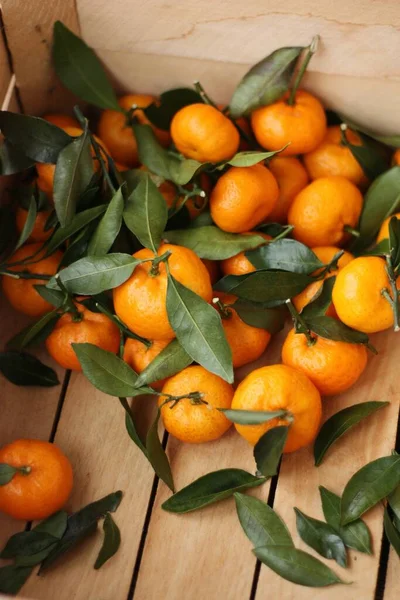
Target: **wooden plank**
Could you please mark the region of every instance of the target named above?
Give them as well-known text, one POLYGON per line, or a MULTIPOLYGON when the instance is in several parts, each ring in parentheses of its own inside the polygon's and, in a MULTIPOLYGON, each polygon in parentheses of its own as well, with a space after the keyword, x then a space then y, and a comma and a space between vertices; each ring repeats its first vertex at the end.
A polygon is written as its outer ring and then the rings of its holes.
MULTIPOLYGON (((59 566, 50 571, 43 577, 31 577, 23 590, 26 596, 43 600, 68 600, 75 598, 89 600, 126 598, 128 593, 149 499, 154 474, 153 470, 126 433, 124 423, 124 412, 117 399, 99 392, 81 374, 73 373, 69 386, 55 440, 71 460, 74 472, 74 487, 72 496, 67 506, 68 510, 75 510, 120 488, 124 493, 124 497, 115 517, 121 531, 122 541, 118 554, 98 571, 93 570, 93 566, 101 544, 102 534, 100 527, 94 538, 86 541, 59 566)), ((143 421, 149 418, 148 409, 152 410, 156 405, 147 397, 134 408, 143 421)))
POLYGON ((53 24, 56 19, 61 20, 74 31, 79 32, 79 27, 74 0, 2 0, 2 12, 7 42, 12 56, 13 68, 17 78, 17 83, 25 112, 33 114, 40 114, 44 112, 53 110, 62 111, 70 108, 73 102, 72 96, 59 83, 51 66, 51 49, 53 24))
MULTIPOLYGON (((316 518, 323 518, 318 488, 320 484, 340 495, 349 478, 360 468, 374 459, 390 454, 395 443, 400 397, 397 382, 397 367, 400 357, 400 347, 393 332, 385 332, 373 337, 372 342, 380 352, 377 356, 372 356, 366 371, 356 386, 343 395, 324 399, 324 413, 325 419, 346 406, 365 401, 373 400, 390 401, 391 405, 357 426, 356 430, 343 437, 329 453, 320 467, 313 467, 312 450, 309 448, 284 458, 279 478, 274 507, 286 522, 294 537, 295 545, 320 557, 301 541, 296 531, 293 506, 297 506, 307 514, 316 518)), ((379 562, 382 531, 382 509, 379 505, 364 516, 371 531, 374 551, 374 556, 350 552, 350 569, 342 569, 332 561, 324 561, 346 581, 353 581, 352 585, 339 587, 335 586, 312 590, 313 600, 335 600, 340 596, 341 600, 352 600, 356 598, 372 600, 374 596, 379 562)), ((255 600, 261 600, 267 596, 289 600, 309 600, 311 593, 310 588, 294 585, 282 579, 266 567, 262 566, 255 600)))
POLYGON ((383 598, 386 600, 398 600, 399 592, 399 558, 395 551, 391 548, 390 550, 387 571, 386 579, 383 598))
POLYGON ((0 35, 0 101, 2 101, 7 91, 10 79, 12 74, 10 70, 9 63, 5 41, 3 35, 0 35))

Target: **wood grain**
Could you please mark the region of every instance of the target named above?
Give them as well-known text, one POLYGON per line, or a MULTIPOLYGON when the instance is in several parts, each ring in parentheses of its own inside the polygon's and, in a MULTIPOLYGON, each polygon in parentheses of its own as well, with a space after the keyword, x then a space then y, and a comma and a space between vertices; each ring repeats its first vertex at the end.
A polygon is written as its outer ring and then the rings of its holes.
MULTIPOLYGON (((373 556, 351 552, 350 569, 343 570, 332 561, 324 560, 301 541, 296 531, 294 505, 314 518, 323 518, 318 486, 322 485, 340 495, 346 483, 357 470, 374 459, 390 454, 395 444, 400 397, 397 381, 397 365, 400 358, 400 349, 394 332, 385 332, 373 337, 372 342, 380 353, 371 357, 366 370, 357 385, 341 396, 324 399, 324 418, 328 417, 346 406, 370 400, 390 401, 390 405, 366 420, 344 436, 328 452, 322 465, 317 468, 313 466, 312 448, 309 448, 284 458, 280 472, 274 506, 285 521, 293 535, 295 545, 318 556, 346 581, 353 581, 352 585, 316 589, 311 592, 314 600, 329 600, 333 599, 350 600, 357 598, 364 600, 373 600, 375 591, 382 533, 382 510, 379 506, 365 514, 365 520, 371 530, 374 552, 373 556)), ((287 582, 266 567, 262 566, 255 600, 260 600, 269 595, 274 598, 283 598, 287 600, 308 600, 312 597, 310 589, 287 582)))
POLYGON ((390 551, 385 585, 384 592, 383 600, 398 600, 399 586, 398 580, 399 568, 399 558, 395 551, 391 547, 390 551))

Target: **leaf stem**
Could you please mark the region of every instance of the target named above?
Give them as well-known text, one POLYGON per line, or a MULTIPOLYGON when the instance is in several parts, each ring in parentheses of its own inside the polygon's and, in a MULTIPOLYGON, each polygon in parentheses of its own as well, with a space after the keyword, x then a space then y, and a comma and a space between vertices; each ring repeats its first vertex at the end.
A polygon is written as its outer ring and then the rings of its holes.
POLYGON ((333 270, 338 270, 338 262, 340 259, 344 254, 344 250, 340 250, 339 252, 335 254, 330 262, 324 266, 318 274, 316 278, 316 280, 321 280, 325 279, 326 275, 330 273, 333 270))
POLYGON ((127 336, 137 340, 144 344, 148 349, 151 347, 152 343, 151 341, 136 334, 129 329, 118 316, 112 313, 105 307, 98 302, 95 302, 95 305, 98 310, 109 318, 113 322, 114 322, 123 334, 124 332, 127 336))
POLYGON ((72 296, 63 283, 60 278, 60 273, 56 273, 55 278, 56 282, 59 288, 65 293, 66 297, 63 306, 65 308, 65 312, 69 312, 72 316, 72 320, 75 322, 79 322, 83 320, 83 313, 80 312, 75 304, 74 300, 73 300, 72 296))
POLYGON ((307 50, 306 56, 299 69, 295 80, 293 85, 291 89, 290 95, 287 103, 292 107, 295 103, 295 96, 302 79, 310 61, 313 55, 317 50, 320 37, 319 35, 314 36, 310 45, 307 50))
POLYGON ((13 272, 6 270, 2 270, 1 272, 0 270, 0 275, 3 275, 11 277, 15 279, 35 279, 50 280, 52 276, 45 274, 35 273, 33 274, 25 271, 17 272, 13 272))
POLYGON ((168 251, 161 255, 162 256, 157 256, 156 258, 152 259, 152 265, 149 273, 151 277, 152 276, 158 276, 159 274, 159 265, 162 261, 163 262, 167 263, 168 258, 170 257, 172 253, 168 249, 168 251))
POLYGON ((360 232, 357 230, 348 225, 343 226, 343 230, 347 233, 348 233, 354 237, 359 238, 360 236, 360 232))
POLYGON ((195 89, 201 97, 205 103, 212 106, 218 110, 219 110, 215 103, 213 101, 208 95, 199 81, 195 81, 193 84, 195 89))
POLYGON ((296 333, 304 334, 307 340, 307 345, 312 346, 316 343, 317 339, 312 335, 310 330, 305 320, 301 316, 293 304, 291 299, 287 299, 286 304, 293 319, 296 333))
POLYGON ((274 242, 285 238, 293 231, 294 227, 294 225, 288 225, 283 231, 271 240, 269 240, 274 242))
POLYGON ((212 303, 218 307, 220 313, 222 318, 225 319, 232 317, 232 313, 228 305, 226 305, 221 301, 219 297, 215 297, 212 299, 212 303))

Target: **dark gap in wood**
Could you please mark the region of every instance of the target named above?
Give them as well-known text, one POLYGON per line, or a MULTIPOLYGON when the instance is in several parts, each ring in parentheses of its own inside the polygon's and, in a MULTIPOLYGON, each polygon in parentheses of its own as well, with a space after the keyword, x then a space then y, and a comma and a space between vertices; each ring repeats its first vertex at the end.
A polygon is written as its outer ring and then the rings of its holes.
POLYGON ((71 371, 67 370, 65 373, 60 394, 55 414, 52 427, 49 438, 49 442, 53 443, 54 441, 60 419, 67 391, 71 376, 71 371))
MULTIPOLYGON (((159 480, 158 476, 155 474, 152 486, 147 509, 145 517, 137 554, 132 576, 130 587, 128 593, 127 600, 133 600, 137 583, 142 560, 146 541, 155 501, 158 488, 159 480)), ((162 442, 163 449, 166 449, 168 438, 168 432, 164 431, 162 442)))
MULTIPOLYGON (((3 16, 3 12, 0 6, 0 23, 1 35, 3 39, 6 51, 7 59, 11 75, 15 74, 12 55, 11 50, 10 50, 6 33, 4 21, 3 16)), ((17 84, 16 84, 14 88, 16 98, 19 109, 21 113, 25 113, 19 90, 17 84)))
MULTIPOLYGON (((272 509, 273 507, 276 493, 278 481, 282 460, 281 458, 278 468, 277 474, 272 477, 268 496, 267 503, 272 509)), ((255 600, 261 568, 261 562, 257 559, 254 571, 251 590, 250 593, 249 600, 255 600)))

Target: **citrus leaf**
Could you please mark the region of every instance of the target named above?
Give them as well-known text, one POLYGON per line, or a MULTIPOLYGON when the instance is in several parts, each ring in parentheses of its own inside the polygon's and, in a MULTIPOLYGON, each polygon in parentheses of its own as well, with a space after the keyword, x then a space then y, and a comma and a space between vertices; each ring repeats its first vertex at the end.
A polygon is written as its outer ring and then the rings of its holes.
POLYGON ((108 205, 102 204, 104 205, 97 206, 78 213, 74 217, 69 225, 57 229, 52 236, 46 246, 46 256, 50 255, 66 241, 68 240, 87 225, 100 216, 106 211, 108 205))
POLYGON ((197 227, 194 229, 178 230, 166 232, 165 236, 170 243, 180 245, 191 249, 201 258, 213 260, 221 260, 229 258, 241 252, 258 246, 265 243, 264 238, 256 234, 244 235, 229 233, 221 230, 215 226, 210 225, 208 226, 197 227))
POLYGON ((24 154, 21 148, 15 147, 6 139, 3 142, 0 147, 0 176, 6 176, 16 174, 26 170, 34 166, 35 161, 24 154))
POLYGON ((255 547, 267 545, 293 546, 293 542, 290 534, 284 522, 270 506, 257 498, 237 492, 234 495, 238 517, 242 527, 245 533, 255 547))
POLYGON ((37 162, 46 163, 56 163, 60 152, 72 141, 72 138, 60 128, 41 118, 24 115, 7 111, 0 111, 0 128, 4 136, 14 147, 16 151, 20 151, 28 157, 37 162))
POLYGON ((30 556, 43 551, 56 542, 57 538, 46 532, 40 532, 33 530, 29 531, 19 532, 10 537, 2 551, 1 550, 0 558, 5 559, 10 559, 19 556, 30 556))
POLYGON ((66 294, 58 289, 52 289, 48 288, 43 284, 37 284, 39 285, 34 285, 34 287, 41 297, 48 302, 54 306, 54 307, 59 308, 63 305, 66 299, 66 294))
POLYGON ((400 519, 400 486, 398 486, 388 497, 387 499, 389 504, 397 519, 400 519))
POLYGON ((220 501, 232 496, 236 492, 258 486, 266 482, 264 477, 259 478, 241 469, 222 469, 208 474, 199 478, 173 495, 162 504, 162 508, 168 512, 179 513, 187 513, 220 501))
POLYGON ((224 413, 225 415, 231 422, 243 425, 256 425, 264 423, 276 418, 284 418, 288 414, 286 410, 267 411, 224 409, 220 408, 218 410, 224 413))
MULTIPOLYGON (((59 273, 61 281, 68 291, 73 294, 94 295, 114 288, 122 284, 130 277, 136 266, 140 261, 128 254, 118 253, 113 253, 105 256, 97 257, 85 257, 73 263, 59 273)), ((58 289, 56 280, 52 278, 46 286, 51 289, 58 289)))
POLYGON ((18 239, 15 249, 16 250, 22 246, 27 240, 31 234, 34 227, 37 214, 37 203, 33 195, 30 199, 28 212, 27 217, 22 230, 18 239))
POLYGON ((102 546, 100 550, 94 566, 96 570, 100 568, 111 558, 115 555, 119 548, 121 540, 121 536, 119 528, 113 519, 110 513, 107 513, 104 520, 103 525, 104 537, 102 546))
POLYGON ((347 565, 347 556, 345 547, 341 538, 332 526, 322 521, 310 517, 295 507, 297 531, 303 541, 321 555, 328 559, 333 559, 341 566, 345 568, 347 565))
POLYGON ((248 301, 258 303, 263 303, 270 306, 275 306, 279 304, 283 304, 287 299, 292 298, 305 289, 313 280, 312 278, 307 275, 299 273, 292 273, 281 271, 258 271, 247 274, 237 276, 233 275, 224 276, 214 287, 218 290, 233 294, 248 301))
POLYGON ((67 89, 83 100, 100 108, 121 111, 114 91, 99 60, 93 51, 82 39, 77 36, 60 21, 55 21, 54 26, 54 39, 52 53, 53 62, 57 75, 67 89))
POLYGON ((233 382, 232 354, 223 329, 221 318, 216 310, 191 290, 183 285, 169 274, 168 281, 166 304, 169 321, 181 345, 190 357, 208 370, 229 382, 233 382))
POLYGON ((324 280, 317 293, 308 305, 306 305, 301 312, 302 317, 306 320, 325 315, 332 302, 332 291, 336 280, 336 276, 332 276, 324 280))
POLYGON ((177 339, 170 342, 153 360, 139 375, 135 385, 139 387, 150 384, 171 376, 179 372, 188 366, 193 362, 191 357, 189 355, 183 348, 177 339))
POLYGON ((257 558, 276 573, 287 580, 297 584, 309 587, 323 587, 338 583, 344 583, 332 570, 323 563, 311 555, 298 549, 287 546, 268 545, 253 549, 253 551, 257 558))
POLYGON ((56 309, 50 312, 45 314, 38 320, 25 328, 7 342, 7 348, 14 350, 21 350, 29 345, 38 344, 48 337, 61 315, 56 312, 56 309))
POLYGON ((304 48, 302 47, 289 47, 277 49, 251 68, 242 79, 233 94, 229 107, 230 114, 233 119, 249 114, 259 107, 271 104, 277 100, 287 91, 299 57, 304 48))
POLYGON ((322 486, 319 487, 324 516, 327 522, 336 530, 346 546, 367 554, 372 554, 371 542, 371 538, 369 530, 366 524, 360 518, 345 526, 340 526, 341 513, 340 515, 341 498, 332 492, 322 486))
POLYGON ((164 481, 173 493, 175 491, 172 473, 168 458, 159 438, 158 429, 159 420, 161 415, 160 410, 158 410, 155 420, 149 429, 146 438, 146 450, 148 459, 159 478, 164 481))
POLYGON ((394 549, 400 558, 400 533, 394 525, 391 519, 388 511, 385 506, 384 513, 384 527, 385 533, 391 545, 394 549))
POLYGON ((155 254, 161 242, 162 236, 168 220, 168 208, 165 200, 155 184, 151 179, 147 173, 140 182, 129 197, 123 215, 125 223, 128 227, 140 241, 142 245, 152 250, 155 254))
POLYGON ((392 455, 374 460, 363 467, 353 475, 347 484, 344 490, 341 501, 341 524, 345 525, 354 521, 384 498, 386 498, 400 483, 400 455, 392 455))
POLYGON ((365 175, 372 181, 388 169, 388 165, 382 155, 373 143, 369 143, 367 139, 363 136, 360 136, 362 140, 362 145, 354 145, 347 141, 346 145, 350 150, 352 154, 361 167, 365 175))
POLYGON ((32 567, 23 567, 21 568, 14 565, 8 565, 0 568, 0 593, 5 594, 16 595, 25 583, 30 575, 32 571, 32 567))
POLYGON ((87 255, 90 241, 93 234, 96 228, 96 222, 92 221, 89 225, 86 226, 73 237, 75 238, 71 238, 59 264, 59 271, 76 262, 87 255))
POLYGON ((252 304, 241 299, 237 299, 232 306, 242 321, 251 326, 262 329, 266 329, 269 333, 274 334, 282 330, 287 316, 287 312, 283 307, 273 308, 265 308, 256 304, 252 304))
POLYGON ((279 464, 289 431, 289 426, 277 426, 269 430, 260 437, 254 448, 254 456, 258 471, 267 478, 273 477, 277 473, 279 464))
POLYGON ((309 274, 318 269, 324 266, 312 250, 300 242, 290 239, 281 239, 259 247, 254 250, 246 252, 246 256, 256 269, 264 269, 269 270, 274 269, 287 271, 295 273, 309 274))
POLYGON ((390 263, 393 271, 396 278, 399 272, 400 262, 400 220, 395 217, 391 217, 389 224, 389 243, 390 263))
POLYGON ((85 191, 91 180, 93 173, 93 161, 90 147, 90 143, 87 128, 82 135, 76 138, 61 151, 58 157, 54 177, 54 183, 53 192, 54 204, 58 219, 62 228, 70 224, 75 214, 76 205, 81 194, 85 191))
POLYGON ((67 524, 67 520, 68 514, 64 511, 59 511, 38 524, 32 531, 39 533, 45 533, 49 534, 53 537, 53 541, 41 551, 33 554, 25 555, 18 555, 15 561, 15 565, 19 567, 32 567, 41 563, 55 548, 57 544, 57 540, 62 538, 66 530, 67 524))
POLYGON ((8 484, 12 479, 17 472, 19 470, 14 467, 5 463, 0 463, 0 485, 2 486, 8 484))
POLYGON ((95 230, 88 246, 87 254, 101 256, 107 254, 119 233, 122 223, 122 216, 124 208, 124 200, 122 192, 122 187, 120 187, 114 195, 109 204, 105 213, 102 217, 95 230))
POLYGON ((34 386, 51 387, 60 384, 57 375, 53 369, 45 365, 37 358, 27 353, 10 350, 11 351, 0 352, 0 371, 8 380, 16 385, 25 386, 34 386))
POLYGON ((390 403, 386 402, 371 401, 357 404, 346 408, 333 415, 323 424, 315 441, 314 446, 314 453, 315 465, 318 466, 321 464, 326 453, 331 446, 352 427, 356 425, 365 418, 369 416, 390 403))
POLYGON ((347 124, 350 128, 361 132, 378 141, 388 146, 396 148, 400 148, 400 135, 383 135, 377 134, 366 127, 367 126, 357 124, 352 120, 348 117, 340 113, 339 114, 339 122, 343 122, 347 124))
MULTIPOLYGON (((137 375, 133 369, 119 357, 112 353, 92 344, 86 343, 73 343, 72 346, 82 367, 83 373, 96 388, 105 393, 116 397, 135 396, 146 392, 141 388, 139 389, 135 387, 137 375)), ((150 389, 150 394, 154 391, 150 389)))
POLYGON ((125 424, 127 432, 131 439, 135 444, 143 453, 146 457, 148 457, 146 448, 141 439, 135 425, 131 409, 126 398, 122 397, 119 397, 120 402, 123 407, 125 411, 125 424))
POLYGON ((324 315, 319 315, 306 318, 306 322, 310 330, 319 336, 327 339, 349 343, 358 344, 368 344, 369 339, 366 333, 358 331, 347 326, 337 319, 324 315))
POLYGON ((229 160, 217 166, 217 170, 222 170, 228 165, 236 167, 249 167, 269 159, 278 154, 287 147, 285 146, 280 149, 280 150, 264 152, 260 151, 243 151, 236 154, 229 160))
POLYGON ((184 107, 191 104, 202 103, 203 101, 200 95, 194 90, 190 88, 178 88, 176 89, 169 90, 161 94, 158 100, 147 107, 143 111, 152 124, 161 129, 169 132, 172 120, 175 114, 184 107))

